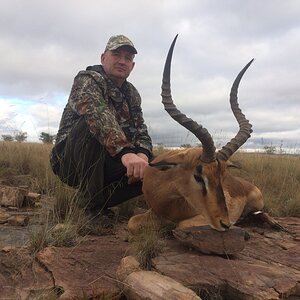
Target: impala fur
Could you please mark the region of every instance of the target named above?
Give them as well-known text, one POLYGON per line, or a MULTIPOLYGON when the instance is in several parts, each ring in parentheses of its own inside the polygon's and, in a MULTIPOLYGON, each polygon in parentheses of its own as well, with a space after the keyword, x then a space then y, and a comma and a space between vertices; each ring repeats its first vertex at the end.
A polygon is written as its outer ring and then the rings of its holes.
POLYGON ((245 180, 231 175, 229 169, 231 165, 229 159, 247 140, 250 136, 252 126, 241 111, 237 101, 237 92, 240 80, 253 60, 248 63, 237 76, 231 89, 230 98, 231 109, 239 125, 239 130, 236 136, 217 152, 212 138, 206 129, 179 111, 172 100, 170 85, 170 72, 172 55, 177 36, 176 36, 170 48, 166 61, 163 75, 162 94, 162 103, 170 116, 196 136, 203 146, 182 150, 175 150, 164 153, 155 158, 145 172, 143 183, 143 191, 145 199, 150 209, 147 213, 133 217, 129 220, 128 227, 131 232, 135 232, 152 218, 160 217, 176 223, 179 228, 195 226, 208 225, 219 231, 227 229, 232 225, 244 214, 257 211, 263 208, 262 194, 258 188, 245 180))

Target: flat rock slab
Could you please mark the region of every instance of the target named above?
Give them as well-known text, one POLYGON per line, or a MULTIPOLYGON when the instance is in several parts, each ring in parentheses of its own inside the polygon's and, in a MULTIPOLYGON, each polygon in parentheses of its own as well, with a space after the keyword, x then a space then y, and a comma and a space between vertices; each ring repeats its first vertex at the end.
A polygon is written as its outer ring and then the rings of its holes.
POLYGON ((242 251, 245 247, 246 241, 249 236, 246 231, 238 227, 233 227, 228 230, 220 232, 212 229, 208 226, 197 226, 199 227, 194 227, 182 229, 177 229, 173 230, 173 234, 176 239, 181 243, 187 246, 200 251, 205 254, 230 255, 234 255, 242 251))
POLYGON ((116 271, 121 259, 124 255, 128 245, 128 243, 120 241, 114 236, 98 236, 96 237, 86 237, 84 241, 72 248, 65 248, 49 247, 38 253, 37 257, 41 264, 45 266, 47 270, 51 273, 54 279, 55 285, 63 288, 64 292, 59 299, 89 299, 93 297, 100 300, 102 296, 111 297, 106 299, 117 299, 121 292, 118 287, 116 279, 116 271))
POLYGON ((244 250, 233 258, 209 255, 202 254, 193 250, 188 251, 175 240, 167 242, 167 247, 163 254, 153 259, 153 266, 156 271, 170 277, 195 290, 204 299, 231 299, 240 300, 244 299, 259 300, 265 300, 286 299, 293 300, 300 299, 300 242, 297 238, 300 231, 300 218, 281 218, 277 220, 291 232, 291 234, 275 231, 271 229, 251 227, 245 229, 249 234, 251 238, 247 242, 244 250))
POLYGON ((4 248, 0 253, 0 300, 15 299, 25 300, 32 299, 56 299, 56 297, 49 297, 54 289, 60 295, 59 299, 119 299, 121 294, 115 278, 117 268, 127 249, 128 243, 122 241, 115 235, 108 236, 85 236, 82 241, 74 247, 70 248, 62 247, 47 247, 36 255, 31 255, 26 248, 16 248, 8 249, 4 248))
POLYGON ((54 287, 54 282, 51 274, 45 271, 43 267, 35 260, 33 256, 29 254, 28 250, 24 248, 5 247, 0 253, 0 299, 7 299, 11 300, 18 299, 28 299, 29 297, 34 295, 35 291, 50 290, 54 287))
MULTIPOLYGON (((202 254, 198 251, 189 249, 181 244, 176 240, 167 240, 165 249, 162 254, 153 259, 153 271, 171 278, 194 291, 201 298, 207 300, 274 300, 278 299, 293 300, 300 300, 300 218, 275 218, 278 222, 291 232, 291 234, 257 226, 246 226, 242 228, 249 233, 250 238, 246 243, 244 250, 231 257, 202 254)), ((25 248, 14 248, 12 244, 8 244, 0 253, 0 299, 24 300, 35 299, 56 299, 42 296, 54 289, 60 292, 60 299, 115 299, 119 299, 122 290, 119 286, 116 277, 116 271, 121 260, 125 256, 129 244, 124 241, 124 225, 121 231, 115 235, 97 236, 86 236, 73 248, 61 248, 49 247, 34 256, 25 248)), ((24 227, 11 227, 19 230, 24 227)), ((0 228, 9 226, 1 225, 0 228)))

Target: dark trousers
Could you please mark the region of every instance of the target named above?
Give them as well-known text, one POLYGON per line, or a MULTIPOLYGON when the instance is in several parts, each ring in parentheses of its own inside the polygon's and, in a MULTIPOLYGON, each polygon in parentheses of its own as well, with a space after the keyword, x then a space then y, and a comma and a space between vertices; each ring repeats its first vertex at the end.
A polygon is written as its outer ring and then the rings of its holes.
POLYGON ((65 141, 58 144, 53 148, 53 155, 57 155, 59 162, 55 168, 53 168, 54 173, 58 175, 62 181, 72 187, 78 188, 82 204, 90 209, 99 209, 111 207, 119 204, 141 194, 142 194, 142 182, 127 184, 126 169, 120 160, 113 159, 104 148, 91 134, 88 129, 83 117, 78 120, 76 124, 65 141))

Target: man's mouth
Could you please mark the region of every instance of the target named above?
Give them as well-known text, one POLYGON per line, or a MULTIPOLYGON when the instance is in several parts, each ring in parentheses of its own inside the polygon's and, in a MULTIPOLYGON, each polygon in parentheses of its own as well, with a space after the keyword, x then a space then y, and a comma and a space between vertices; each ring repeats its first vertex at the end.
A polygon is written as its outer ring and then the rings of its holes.
POLYGON ((127 70, 121 67, 116 67, 117 72, 118 71, 125 72, 127 70))

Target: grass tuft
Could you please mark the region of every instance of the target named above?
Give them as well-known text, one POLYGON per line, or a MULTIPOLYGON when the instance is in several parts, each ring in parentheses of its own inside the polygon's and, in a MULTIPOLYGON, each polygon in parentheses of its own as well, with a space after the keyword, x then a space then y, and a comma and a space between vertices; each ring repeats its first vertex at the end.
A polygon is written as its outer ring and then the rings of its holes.
POLYGON ((152 259, 159 255, 162 251, 164 244, 161 238, 162 234, 155 226, 146 226, 141 228, 140 232, 132 238, 131 245, 131 249, 133 253, 137 258, 140 264, 141 268, 148 270, 150 270, 152 265, 152 259))

